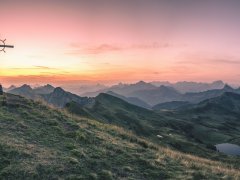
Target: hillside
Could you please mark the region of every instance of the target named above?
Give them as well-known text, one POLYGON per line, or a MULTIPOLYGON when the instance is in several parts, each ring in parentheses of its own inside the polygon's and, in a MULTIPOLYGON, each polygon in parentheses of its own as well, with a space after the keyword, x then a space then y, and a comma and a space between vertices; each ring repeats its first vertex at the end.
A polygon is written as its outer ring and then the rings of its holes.
POLYGON ((229 113, 224 115, 213 112, 206 113, 198 112, 195 110, 201 103, 198 105, 190 105, 183 109, 172 111, 162 111, 156 112, 132 105, 116 97, 106 94, 101 94, 95 98, 95 103, 90 106, 81 106, 76 103, 68 103, 66 109, 76 115, 93 118, 104 123, 116 125, 129 130, 139 136, 141 136, 155 143, 162 145, 166 145, 179 151, 198 154, 203 157, 210 157, 212 152, 211 151, 215 144, 229 142, 239 144, 240 130, 239 132, 240 125, 238 119, 239 115, 229 113), (162 137, 159 141, 158 134, 162 137))
POLYGON ((227 92, 223 94, 223 95, 205 100, 195 105, 184 110, 176 111, 171 113, 171 117, 181 119, 182 121, 192 123, 188 128, 188 134, 197 140, 202 143, 217 144, 226 142, 240 145, 240 123, 239 119, 240 115, 240 95, 235 93, 227 92))
POLYGON ((231 114, 240 114, 240 95, 232 92, 227 92, 222 95, 218 97, 213 98, 203 101, 196 106, 194 108, 195 112, 200 112, 198 111, 205 113, 210 112, 214 112, 217 114, 226 114, 224 115, 231 114))
POLYGON ((73 116, 63 111, 57 110, 18 96, 7 94, 4 97, 0 96, 0 152, 0 178, 5 179, 104 179, 189 179, 193 178, 198 179, 240 178, 239 168, 236 163, 235 168, 226 162, 222 162, 205 159, 171 150, 151 143, 128 132, 120 128, 111 125, 103 124, 91 119, 73 116))
MULTIPOLYGON (((67 110, 75 114, 80 115, 88 115, 86 116, 97 119, 100 121, 105 123, 117 125, 133 131, 137 133, 138 135, 142 135, 146 136, 152 134, 149 132, 154 129, 151 123, 155 121, 161 116, 158 114, 144 108, 139 107, 131 104, 121 99, 111 95, 102 93, 95 98, 95 103, 90 106, 82 106, 78 104, 73 102, 66 105, 67 110)), ((158 124, 164 124, 164 120, 158 122, 158 124)))

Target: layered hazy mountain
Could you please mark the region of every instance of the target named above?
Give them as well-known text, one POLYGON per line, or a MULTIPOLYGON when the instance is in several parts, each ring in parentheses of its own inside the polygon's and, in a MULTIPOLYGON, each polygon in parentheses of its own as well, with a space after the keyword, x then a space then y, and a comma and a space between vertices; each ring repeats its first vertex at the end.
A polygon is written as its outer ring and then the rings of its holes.
MULTIPOLYGON (((61 88, 55 88, 49 84, 44 86, 33 88, 26 84, 20 87, 11 89, 9 92, 10 93, 23 96, 28 98, 35 99, 42 99, 48 103, 55 105, 59 107, 64 107, 65 104, 71 101, 81 102, 85 104, 84 102, 91 102, 93 98, 87 98, 87 95, 96 95, 100 93, 107 93, 111 95, 119 98, 125 101, 143 108, 150 109, 152 108, 156 110, 164 109, 164 107, 168 109, 174 109, 184 107, 188 104, 195 104, 207 99, 219 96, 226 92, 240 93, 240 89, 234 89, 228 85, 224 85, 224 87, 219 89, 218 88, 200 92, 194 92, 182 93, 177 90, 173 87, 164 85, 160 85, 159 87, 143 81, 139 81, 138 83, 134 84, 119 84, 106 89, 102 90, 92 93, 86 93, 81 96, 71 93, 66 91, 61 88)), ((219 85, 220 88, 221 81, 216 81, 210 85, 219 85)))
MULTIPOLYGON (((95 96, 101 93, 107 93, 109 91, 125 97, 121 99, 132 98, 136 98, 142 101, 151 106, 155 106, 159 104, 174 101, 182 101, 192 103, 197 103, 206 99, 216 97, 223 94, 225 92, 231 92, 240 93, 239 89, 234 89, 228 85, 226 85, 221 81, 216 81, 212 83, 206 83, 184 82, 180 82, 173 84, 166 82, 160 82, 148 83, 141 81, 135 84, 122 84, 116 85, 106 89, 95 92, 85 93, 84 96, 95 96), (187 91, 193 91, 191 92, 185 92, 187 91), (184 86, 186 89, 184 90, 184 86)), ((143 107, 140 102, 139 105, 143 107)))
POLYGON ((66 90, 78 95, 82 95, 85 96, 82 94, 89 92, 93 92, 102 90, 107 88, 109 87, 103 84, 97 83, 83 82, 81 83, 76 83, 74 84, 72 83, 60 85, 60 87, 61 87, 66 90))
POLYGON ((41 86, 34 88, 33 88, 30 86, 25 84, 20 87, 13 89, 7 92, 9 93, 22 96, 26 98, 32 99, 35 100, 42 100, 49 104, 53 105, 56 107, 62 108, 69 102, 74 101, 80 104, 90 104, 93 98, 83 97, 81 97, 77 95, 66 91, 59 87, 55 88, 51 85, 47 84, 48 85, 41 86))
POLYGON ((41 94, 48 94, 53 92, 54 91, 54 87, 52 85, 48 84, 46 85, 37 87, 33 89, 34 93, 41 94))
POLYGON ((149 90, 162 86, 172 87, 176 90, 181 93, 194 92, 201 92, 214 89, 221 89, 223 88, 225 84, 224 82, 219 80, 220 81, 215 81, 211 83, 204 83, 192 82, 182 81, 184 82, 171 83, 167 81, 156 81, 148 83, 143 81, 140 81, 136 83, 132 84, 126 84, 120 83, 117 85, 112 86, 107 88, 107 87, 97 90, 99 91, 93 91, 95 90, 89 88, 89 92, 82 93, 83 96, 88 96, 93 97, 91 96, 96 96, 101 93, 105 93, 109 91, 112 91, 119 94, 126 96, 136 91, 145 90, 149 90))
POLYGON ((43 86, 35 87, 37 88, 33 88, 29 85, 25 84, 19 87, 15 87, 14 89, 14 86, 11 86, 11 90, 10 88, 7 92, 13 94, 19 95, 30 98, 34 98, 38 97, 38 95, 44 94, 48 94, 54 91, 54 87, 53 86, 48 84, 43 86))
POLYGON ((160 86, 163 85, 172 87, 176 89, 178 91, 182 93, 193 92, 200 92, 215 89, 222 89, 224 87, 225 83, 223 81, 219 80, 220 81, 215 81, 211 83, 192 82, 183 81, 181 82, 171 83, 167 81, 154 81, 150 83, 154 85, 156 86, 160 86))
POLYGON ((111 91, 124 96, 128 96, 132 93, 139 90, 150 90, 155 88, 157 87, 151 84, 152 83, 147 83, 143 81, 140 81, 134 84, 126 84, 120 83, 117 85, 112 86, 108 88, 103 89, 95 92, 88 92, 81 95, 85 96, 89 96, 92 97, 96 96, 101 93, 105 93, 109 91, 111 91))
POLYGON ((11 90, 17 88, 16 86, 12 85, 8 87, 7 88, 3 87, 3 91, 6 92, 10 91, 11 90))
POLYGON ((32 89, 30 85, 25 84, 23 85, 20 87, 19 87, 12 89, 9 91, 7 92, 9 93, 22 96, 25 97, 35 99, 38 97, 38 94, 35 93, 33 89, 32 89))
POLYGON ((142 90, 138 90, 130 93, 129 96, 134 97, 136 97, 151 105, 151 106, 155 105, 159 103, 166 102, 174 101, 180 99, 181 99, 182 94, 178 92, 178 91, 171 87, 162 85, 160 87, 156 87, 152 89, 142 90))
POLYGON ((151 109, 151 106, 142 100, 136 97, 126 97, 113 92, 111 91, 107 91, 109 92, 105 92, 108 94, 119 98, 131 104, 141 107, 148 109, 151 109))

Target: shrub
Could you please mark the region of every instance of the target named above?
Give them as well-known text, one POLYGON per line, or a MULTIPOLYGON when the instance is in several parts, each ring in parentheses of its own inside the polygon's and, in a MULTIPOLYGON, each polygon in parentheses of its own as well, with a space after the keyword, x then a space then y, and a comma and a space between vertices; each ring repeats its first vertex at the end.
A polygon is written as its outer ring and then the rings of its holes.
POLYGON ((112 180, 113 179, 113 175, 112 175, 111 171, 106 170, 102 170, 102 172, 100 174, 99 178, 102 180, 112 180))

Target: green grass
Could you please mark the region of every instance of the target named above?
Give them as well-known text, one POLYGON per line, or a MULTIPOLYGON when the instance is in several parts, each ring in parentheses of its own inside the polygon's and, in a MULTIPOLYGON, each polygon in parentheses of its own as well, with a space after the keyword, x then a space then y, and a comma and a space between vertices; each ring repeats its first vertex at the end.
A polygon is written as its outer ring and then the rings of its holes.
MULTIPOLYGON (((72 115, 65 111, 55 109, 37 102, 30 101, 18 96, 7 94, 5 104, 2 95, 0 100, 0 179, 195 179, 217 179, 224 178, 235 179, 240 178, 239 167, 233 166, 231 158, 225 163, 219 161, 206 159, 172 150, 151 142, 147 138, 140 137, 125 129, 110 124, 102 123, 92 119, 72 115)), ((165 131, 169 131, 166 127, 165 131)))

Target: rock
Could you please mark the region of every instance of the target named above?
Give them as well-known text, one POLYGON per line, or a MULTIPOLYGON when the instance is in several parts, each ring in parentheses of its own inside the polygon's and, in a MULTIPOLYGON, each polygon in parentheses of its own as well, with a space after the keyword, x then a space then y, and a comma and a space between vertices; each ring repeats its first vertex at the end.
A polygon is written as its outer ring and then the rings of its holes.
POLYGON ((1 83, 0 86, 0 95, 3 95, 3 89, 1 83))
POLYGON ((159 138, 163 138, 163 136, 159 135, 156 136, 159 138))

